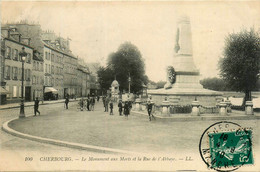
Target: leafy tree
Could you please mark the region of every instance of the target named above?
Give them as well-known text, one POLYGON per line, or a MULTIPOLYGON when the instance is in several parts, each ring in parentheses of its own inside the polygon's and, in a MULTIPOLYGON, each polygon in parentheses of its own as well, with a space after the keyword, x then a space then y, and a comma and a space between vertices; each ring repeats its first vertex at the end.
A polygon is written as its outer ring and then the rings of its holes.
POLYGON ((166 83, 166 81, 159 81, 156 83, 158 90, 160 88, 164 88, 164 86, 166 83))
POLYGON ((98 71, 97 72, 98 77, 98 81, 101 87, 103 93, 107 92, 105 91, 109 89, 114 78, 113 75, 110 74, 114 72, 109 68, 101 67, 100 67, 98 71))
POLYGON ((260 68, 260 39, 258 34, 252 29, 249 31, 242 31, 239 33, 235 33, 229 34, 226 38, 224 52, 224 58, 220 59, 219 64, 220 70, 220 74, 230 87, 236 91, 240 91, 245 93, 244 102, 251 99, 251 92, 256 86, 258 75, 260 68))
POLYGON ((226 85, 225 81, 223 79, 215 77, 211 78, 206 78, 200 81, 200 82, 203 86, 204 88, 217 91, 232 91, 232 89, 226 85))
POLYGON ((131 80, 130 84, 131 88, 131 92, 135 93, 139 93, 142 89, 142 84, 147 84, 148 78, 145 74, 145 68, 144 61, 140 52, 137 47, 129 42, 120 45, 117 51, 112 53, 108 56, 108 60, 106 69, 100 69, 99 74, 99 81, 102 88, 107 89, 109 88, 108 85, 110 86, 115 77, 118 82, 119 82, 120 86, 120 91, 124 91, 122 90, 128 91, 129 86, 129 82, 128 80, 130 75, 131 80))

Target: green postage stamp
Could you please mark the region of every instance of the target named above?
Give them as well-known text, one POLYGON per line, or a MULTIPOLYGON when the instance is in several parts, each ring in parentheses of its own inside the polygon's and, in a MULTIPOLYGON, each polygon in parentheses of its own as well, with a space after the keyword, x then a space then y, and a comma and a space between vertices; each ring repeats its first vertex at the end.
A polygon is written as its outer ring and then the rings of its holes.
POLYGON ((217 171, 233 171, 238 169, 244 165, 253 165, 254 163, 253 153, 252 136, 252 128, 244 128, 238 124, 230 121, 221 121, 213 124, 206 129, 203 133, 200 140, 199 147, 200 154, 203 160, 209 169, 213 169, 217 171))
POLYGON ((212 133, 208 133, 211 158, 211 165, 213 168, 217 168, 233 166, 240 166, 246 164, 253 164, 252 149, 252 132, 253 131, 244 129, 245 130, 239 130, 231 132, 212 133))

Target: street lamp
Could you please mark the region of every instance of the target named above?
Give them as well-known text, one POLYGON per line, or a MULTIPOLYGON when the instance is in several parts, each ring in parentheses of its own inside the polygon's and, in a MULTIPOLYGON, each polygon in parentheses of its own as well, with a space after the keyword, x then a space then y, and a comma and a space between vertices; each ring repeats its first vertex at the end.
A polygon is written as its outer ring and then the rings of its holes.
POLYGON ((23 118, 25 117, 24 108, 24 63, 26 59, 27 55, 26 51, 25 53, 25 49, 26 48, 22 47, 22 50, 19 54, 21 58, 22 64, 22 81, 21 94, 21 98, 20 111, 19 118, 23 118))
POLYGON ((129 96, 130 94, 130 84, 131 80, 130 73, 129 71, 129 79, 128 77, 129 85, 129 96))

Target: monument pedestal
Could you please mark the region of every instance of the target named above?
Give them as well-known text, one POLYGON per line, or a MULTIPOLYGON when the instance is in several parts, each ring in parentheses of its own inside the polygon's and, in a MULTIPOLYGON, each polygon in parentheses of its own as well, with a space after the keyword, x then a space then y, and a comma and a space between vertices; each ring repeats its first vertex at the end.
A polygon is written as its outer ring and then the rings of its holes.
POLYGON ((163 101, 165 96, 168 96, 171 105, 184 105, 191 104, 196 96, 201 105, 206 106, 216 106, 216 97, 222 96, 222 93, 210 90, 204 89, 202 85, 199 82, 200 75, 198 69, 197 69, 193 60, 192 45, 192 41, 191 37, 192 35, 190 21, 188 17, 184 16, 185 17, 180 17, 177 23, 177 27, 175 48, 175 53, 173 59, 173 66, 170 66, 166 69, 168 70, 167 83, 163 89, 151 90, 147 90, 148 94, 152 95, 155 103, 160 105, 163 101))
POLYGON ((148 90, 148 94, 152 95, 153 99, 155 104, 160 105, 164 100, 165 96, 168 96, 170 103, 170 104, 175 105, 185 105, 189 104, 191 105, 193 101, 195 98, 195 96, 200 103, 200 105, 207 106, 215 106, 217 101, 216 102, 216 97, 218 97, 222 95, 223 94, 215 91, 214 91, 201 88, 202 89, 190 88, 172 88, 170 89, 162 89, 152 90, 148 90))

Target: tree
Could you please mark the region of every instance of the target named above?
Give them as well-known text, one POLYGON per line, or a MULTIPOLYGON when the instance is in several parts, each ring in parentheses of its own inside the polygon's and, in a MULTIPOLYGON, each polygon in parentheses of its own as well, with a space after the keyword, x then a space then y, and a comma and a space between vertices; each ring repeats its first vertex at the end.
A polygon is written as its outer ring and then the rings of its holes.
POLYGON ((98 81, 103 92, 107 92, 105 91, 108 90, 110 87, 114 77, 112 77, 114 76, 110 74, 114 72, 109 68, 101 67, 100 67, 98 71, 97 72, 98 77, 98 81))
POLYGON ((224 80, 220 78, 214 77, 212 78, 206 78, 200 81, 201 85, 202 84, 204 88, 217 91, 232 91, 230 87, 227 87, 227 86, 224 80))
POLYGON ((155 84, 157 85, 157 89, 162 88, 164 88, 164 86, 166 83, 166 81, 159 81, 155 84))
POLYGON ((104 89, 108 89, 108 83, 110 83, 110 86, 115 77, 118 82, 119 82, 120 86, 120 91, 124 91, 122 90, 128 91, 129 83, 128 79, 131 78, 131 83, 130 81, 131 88, 131 92, 135 93, 139 93, 142 89, 143 84, 147 84, 148 78, 145 74, 145 68, 144 61, 140 52, 137 47, 129 42, 120 45, 117 51, 112 53, 108 56, 108 60, 106 69, 102 69, 98 72, 99 74, 99 80, 100 84, 104 89))
POLYGON ((224 58, 220 59, 219 64, 220 70, 220 74, 222 77, 232 89, 243 92, 245 93, 244 102, 251 99, 251 92, 256 86, 258 75, 260 68, 260 39, 258 34, 252 29, 249 31, 244 30, 239 33, 235 33, 229 34, 226 38, 224 52, 224 58))

